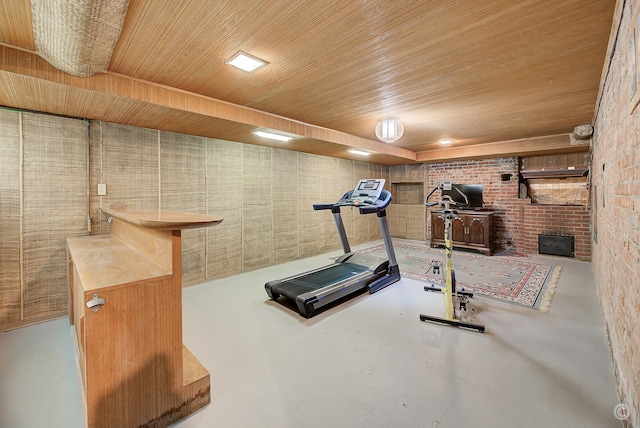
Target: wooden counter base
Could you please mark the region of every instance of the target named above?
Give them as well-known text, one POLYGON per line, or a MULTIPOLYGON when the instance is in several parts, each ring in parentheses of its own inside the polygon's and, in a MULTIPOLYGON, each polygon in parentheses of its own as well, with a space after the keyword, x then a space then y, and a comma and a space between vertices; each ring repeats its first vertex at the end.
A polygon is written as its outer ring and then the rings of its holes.
POLYGON ((67 239, 69 267, 70 316, 85 404, 85 418, 87 427, 140 426, 168 426, 210 403, 210 374, 182 343, 181 229, 214 225, 222 222, 220 218, 189 213, 129 211, 108 211, 113 219, 111 234, 67 239), (87 303, 104 298, 103 304, 89 308, 87 303))

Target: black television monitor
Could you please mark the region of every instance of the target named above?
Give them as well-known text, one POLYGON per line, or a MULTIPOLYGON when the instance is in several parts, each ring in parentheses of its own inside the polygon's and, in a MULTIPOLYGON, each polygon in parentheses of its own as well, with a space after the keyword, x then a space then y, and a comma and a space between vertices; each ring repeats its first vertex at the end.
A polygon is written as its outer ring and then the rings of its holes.
POLYGON ((461 194, 454 189, 448 190, 442 190, 442 196, 448 195, 454 202, 458 203, 458 209, 480 210, 483 209, 483 186, 480 184, 454 184, 452 185, 466 195, 469 203, 467 206, 464 205, 465 201, 461 194))

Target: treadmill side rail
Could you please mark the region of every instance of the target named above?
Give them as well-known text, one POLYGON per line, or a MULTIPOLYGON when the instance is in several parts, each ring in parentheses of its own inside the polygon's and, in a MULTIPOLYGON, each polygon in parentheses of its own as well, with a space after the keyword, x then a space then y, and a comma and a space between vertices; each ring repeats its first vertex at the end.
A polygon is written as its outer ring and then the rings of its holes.
POLYGON ((371 294, 372 294, 386 287, 387 286, 399 281, 401 277, 399 269, 397 265, 391 266, 390 273, 369 284, 368 288, 371 294))
POLYGON ((321 289, 322 293, 315 293, 311 292, 300 295, 296 297, 295 302, 299 312, 304 317, 309 318, 315 315, 316 310, 332 303, 340 299, 363 289, 362 283, 376 278, 371 271, 366 271, 349 279, 349 281, 337 284, 332 287, 326 287, 321 289))

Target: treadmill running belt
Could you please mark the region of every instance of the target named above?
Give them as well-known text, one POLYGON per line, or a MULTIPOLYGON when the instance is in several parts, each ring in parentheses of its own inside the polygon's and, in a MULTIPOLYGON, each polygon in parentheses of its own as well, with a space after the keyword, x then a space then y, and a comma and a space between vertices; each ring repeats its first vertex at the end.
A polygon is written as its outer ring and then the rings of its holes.
POLYGON ((333 264, 325 269, 299 277, 290 280, 273 286, 275 292, 293 300, 299 295, 326 287, 335 283, 369 270, 364 266, 348 263, 333 264))

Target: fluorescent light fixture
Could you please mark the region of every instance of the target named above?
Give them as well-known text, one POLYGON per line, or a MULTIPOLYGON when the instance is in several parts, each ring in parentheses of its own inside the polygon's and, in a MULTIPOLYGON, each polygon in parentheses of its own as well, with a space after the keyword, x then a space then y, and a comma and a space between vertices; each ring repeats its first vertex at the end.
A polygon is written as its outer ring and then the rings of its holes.
POLYGON ((443 145, 447 145, 453 143, 453 141, 449 139, 442 139, 444 140, 440 140, 439 143, 443 145))
POLYGON ((280 141, 284 142, 288 142, 294 138, 289 136, 278 134, 266 131, 258 130, 260 131, 254 131, 253 134, 258 136, 264 138, 280 141))
POLYGON ((252 56, 240 51, 234 55, 231 59, 225 62, 225 63, 233 66, 247 72, 252 72, 265 65, 269 63, 260 59, 252 56))
POLYGON ((348 150, 350 153, 362 156, 366 156, 370 155, 370 153, 365 151, 358 150, 352 149, 348 150))

